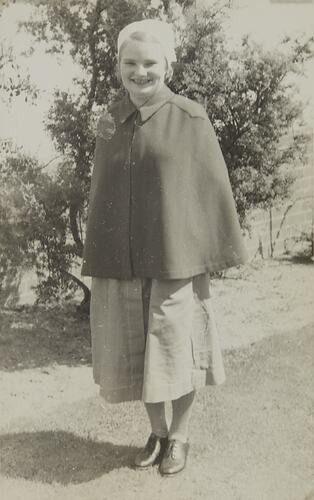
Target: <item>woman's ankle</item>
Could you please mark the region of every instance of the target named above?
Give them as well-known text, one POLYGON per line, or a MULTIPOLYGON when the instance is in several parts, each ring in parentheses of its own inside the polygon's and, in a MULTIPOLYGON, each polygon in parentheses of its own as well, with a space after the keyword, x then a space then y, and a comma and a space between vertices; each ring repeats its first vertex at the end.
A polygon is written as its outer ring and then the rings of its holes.
POLYGON ((188 440, 188 436, 182 433, 178 432, 172 432, 174 433, 169 433, 169 437, 168 435, 169 440, 177 440, 183 443, 187 443, 189 439, 188 440))
POLYGON ((153 428, 151 432, 156 436, 161 439, 169 437, 168 436, 168 429, 164 430, 153 430, 153 428))

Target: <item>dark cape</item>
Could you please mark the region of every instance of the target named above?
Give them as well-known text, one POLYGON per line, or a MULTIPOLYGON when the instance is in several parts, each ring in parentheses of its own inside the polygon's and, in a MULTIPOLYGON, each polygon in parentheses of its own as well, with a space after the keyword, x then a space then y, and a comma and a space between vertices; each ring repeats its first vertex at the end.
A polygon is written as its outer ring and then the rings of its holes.
POLYGON ((135 277, 147 277, 163 279, 177 279, 186 278, 207 272, 216 271, 244 263, 247 257, 239 224, 227 170, 215 132, 202 106, 184 97, 173 93, 166 86, 138 110, 127 96, 113 106, 99 119, 89 205, 89 212, 84 250, 82 274, 97 277, 124 279, 135 277))

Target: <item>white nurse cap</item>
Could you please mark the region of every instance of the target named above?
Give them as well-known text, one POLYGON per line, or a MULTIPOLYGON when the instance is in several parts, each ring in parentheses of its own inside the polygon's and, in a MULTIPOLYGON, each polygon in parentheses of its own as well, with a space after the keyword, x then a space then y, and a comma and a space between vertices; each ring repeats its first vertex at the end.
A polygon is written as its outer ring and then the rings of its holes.
POLYGON ((120 32, 118 36, 118 54, 123 43, 127 39, 135 32, 142 32, 152 36, 157 39, 162 48, 169 65, 176 60, 175 47, 175 42, 173 29, 171 24, 155 19, 147 19, 135 22, 134 22, 124 27, 120 32))

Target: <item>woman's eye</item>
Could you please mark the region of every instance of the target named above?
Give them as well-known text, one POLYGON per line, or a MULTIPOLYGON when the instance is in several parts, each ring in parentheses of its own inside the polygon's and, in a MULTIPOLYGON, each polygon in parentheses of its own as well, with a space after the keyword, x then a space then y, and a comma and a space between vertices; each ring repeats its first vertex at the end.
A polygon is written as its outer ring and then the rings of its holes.
MULTIPOLYGON (((146 68, 150 68, 156 65, 157 63, 154 61, 148 61, 141 64, 146 68)), ((124 65, 129 67, 132 66, 132 67, 137 65, 137 63, 133 61, 123 61, 123 63, 124 65)))

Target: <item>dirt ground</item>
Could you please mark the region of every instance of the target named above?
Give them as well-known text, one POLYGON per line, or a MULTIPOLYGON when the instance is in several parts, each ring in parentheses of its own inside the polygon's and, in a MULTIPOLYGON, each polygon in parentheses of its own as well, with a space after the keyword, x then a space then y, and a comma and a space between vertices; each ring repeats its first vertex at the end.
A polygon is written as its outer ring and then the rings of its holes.
POLYGON ((0 337, 0 498, 4 500, 129 500, 133 499, 230 500, 314 500, 313 376, 314 332, 314 264, 283 260, 260 261, 238 270, 229 271, 225 279, 213 280, 213 298, 226 363, 227 382, 219 387, 206 389, 198 394, 191 426, 191 446, 187 470, 172 479, 161 478, 156 467, 146 472, 132 469, 132 459, 147 437, 149 429, 142 405, 138 403, 115 405, 104 404, 99 398, 97 388, 92 381, 88 323, 87 318, 76 316, 71 305, 64 311, 29 308, 19 311, 2 310, 0 337))

